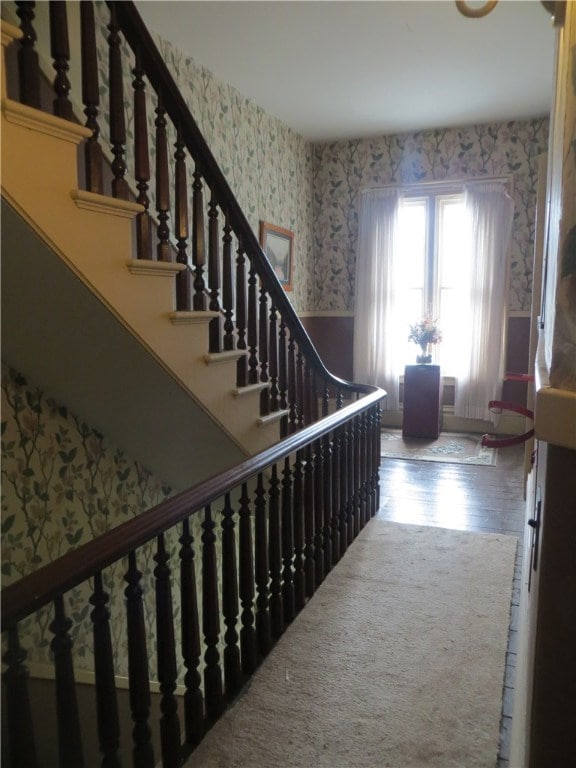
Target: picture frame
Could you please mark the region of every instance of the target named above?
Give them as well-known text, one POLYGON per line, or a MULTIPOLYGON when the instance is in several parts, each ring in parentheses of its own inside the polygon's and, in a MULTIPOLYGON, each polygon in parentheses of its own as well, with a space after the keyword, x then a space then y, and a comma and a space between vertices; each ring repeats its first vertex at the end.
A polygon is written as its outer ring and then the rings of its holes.
POLYGON ((260 244, 285 291, 292 291, 292 284, 294 261, 294 232, 264 221, 260 221, 260 229, 259 236, 260 244))

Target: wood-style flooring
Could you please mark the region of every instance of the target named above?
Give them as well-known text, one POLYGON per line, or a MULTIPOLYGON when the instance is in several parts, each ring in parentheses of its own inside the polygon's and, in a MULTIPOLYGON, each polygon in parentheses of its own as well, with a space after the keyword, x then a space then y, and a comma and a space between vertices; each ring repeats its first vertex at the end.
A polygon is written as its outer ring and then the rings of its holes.
POLYGON ((478 466, 383 458, 380 470, 381 503, 378 517, 395 522, 448 528, 487 533, 503 533, 518 537, 519 543, 517 550, 511 606, 511 617, 505 675, 497 768, 511 768, 509 761, 510 738, 512 719, 512 704, 518 635, 518 615, 520 596, 525 511, 523 465, 524 446, 499 449, 496 466, 478 466))

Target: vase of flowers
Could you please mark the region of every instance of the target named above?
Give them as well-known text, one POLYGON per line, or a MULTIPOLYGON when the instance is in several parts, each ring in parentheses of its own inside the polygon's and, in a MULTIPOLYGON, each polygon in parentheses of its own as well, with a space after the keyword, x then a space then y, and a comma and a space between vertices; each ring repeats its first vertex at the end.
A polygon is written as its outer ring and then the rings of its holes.
POLYGON ((436 320, 427 315, 416 323, 410 326, 410 332, 407 340, 414 342, 420 346, 421 354, 417 356, 416 360, 418 364, 430 364, 432 360, 432 356, 429 347, 431 345, 439 343, 442 339, 442 334, 440 329, 436 320))

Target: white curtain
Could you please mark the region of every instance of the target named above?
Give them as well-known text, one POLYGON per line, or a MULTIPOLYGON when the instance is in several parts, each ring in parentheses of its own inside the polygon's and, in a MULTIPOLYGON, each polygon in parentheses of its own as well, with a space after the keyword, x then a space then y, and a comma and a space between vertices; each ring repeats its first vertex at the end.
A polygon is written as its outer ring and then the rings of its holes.
POLYGON ((383 405, 384 409, 395 410, 399 409, 399 392, 398 371, 394 370, 395 348, 398 342, 398 330, 394 324, 394 299, 392 290, 394 267, 394 245, 398 212, 399 194, 398 190, 363 191, 360 204, 359 235, 356 266, 354 344, 354 380, 382 387, 389 393, 383 405))
POLYGON ((470 342, 462 352, 461 367, 457 374, 455 401, 455 416, 493 421, 495 417, 488 409, 488 401, 501 398, 504 369, 506 319, 506 305, 508 282, 508 255, 511 237, 513 214, 513 202, 502 184, 478 182, 465 185, 465 203, 469 217, 472 254, 472 269, 469 300, 472 311, 467 335, 470 342))

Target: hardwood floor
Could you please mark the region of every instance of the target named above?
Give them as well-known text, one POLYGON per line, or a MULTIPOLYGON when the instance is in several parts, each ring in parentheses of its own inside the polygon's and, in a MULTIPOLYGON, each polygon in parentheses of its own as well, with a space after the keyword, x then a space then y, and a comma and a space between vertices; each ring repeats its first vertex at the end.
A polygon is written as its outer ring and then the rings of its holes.
POLYGON ((383 458, 380 469, 381 499, 379 518, 402 523, 432 526, 487 533, 504 533, 518 538, 511 606, 511 615, 503 695, 497 768, 513 768, 509 762, 510 737, 512 720, 512 705, 518 634, 518 613, 520 598, 522 563, 522 543, 525 513, 523 465, 524 446, 498 449, 497 466, 478 466, 383 458))

